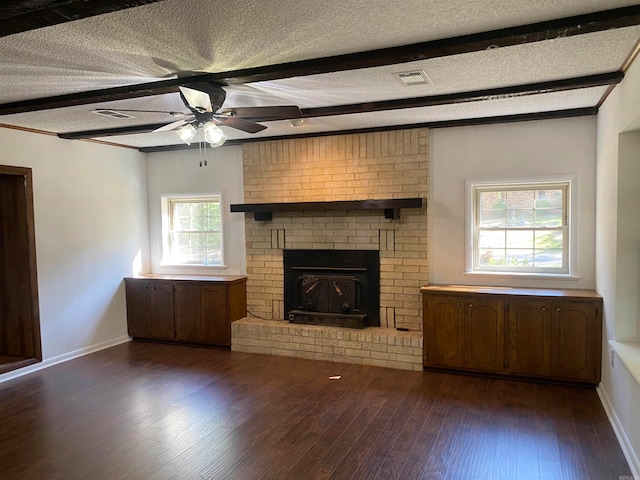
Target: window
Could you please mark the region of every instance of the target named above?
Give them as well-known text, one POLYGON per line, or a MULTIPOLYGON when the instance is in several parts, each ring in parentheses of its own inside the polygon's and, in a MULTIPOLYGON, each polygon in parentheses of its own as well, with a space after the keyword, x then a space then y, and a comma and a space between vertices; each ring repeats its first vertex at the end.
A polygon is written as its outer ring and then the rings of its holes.
POLYGON ((197 198, 163 198, 164 222, 163 263, 179 265, 206 265, 223 266, 220 196, 197 198))
POLYGON ((569 242, 569 200, 569 182, 558 182, 554 183, 493 185, 472 185, 473 213, 473 246, 472 251, 474 272, 508 272, 558 274, 569 274, 568 248, 569 242))

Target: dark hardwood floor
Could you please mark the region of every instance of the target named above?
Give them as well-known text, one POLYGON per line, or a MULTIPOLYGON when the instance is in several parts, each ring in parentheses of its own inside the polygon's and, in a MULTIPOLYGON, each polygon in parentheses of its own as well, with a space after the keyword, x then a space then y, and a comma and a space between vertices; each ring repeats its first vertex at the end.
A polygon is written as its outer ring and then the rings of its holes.
POLYGON ((441 479, 462 480, 485 479, 575 479, 616 479, 631 473, 594 389, 589 389, 427 372, 414 372, 160 344, 134 342, 112 348, 0 384, 0 479, 441 479), (330 380, 331 375, 341 375, 340 380, 330 380))

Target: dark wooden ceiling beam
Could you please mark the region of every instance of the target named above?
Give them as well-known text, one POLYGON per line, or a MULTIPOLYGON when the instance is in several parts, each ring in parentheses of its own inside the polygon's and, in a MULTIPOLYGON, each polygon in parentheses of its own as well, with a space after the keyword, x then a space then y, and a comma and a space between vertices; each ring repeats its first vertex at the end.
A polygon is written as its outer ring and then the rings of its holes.
MULTIPOLYGON (((585 88, 616 84, 623 80, 624 74, 620 72, 611 72, 602 74, 530 84, 512 86, 483 90, 394 100, 302 109, 303 118, 308 118, 359 113, 366 113, 393 110, 491 100, 585 88)), ((59 138, 70 139, 80 139, 151 132, 165 124, 145 124, 141 125, 116 128, 71 132, 58 134, 59 138)))
POLYGON ((640 24, 640 5, 614 9, 513 27, 401 46, 281 64, 230 72, 220 79, 230 85, 334 72, 404 63, 530 43, 591 33, 636 25, 640 24))
MULTIPOLYGON (((506 115, 490 117, 482 117, 420 123, 384 126, 367 128, 331 131, 271 137, 258 137, 225 141, 225 146, 235 146, 248 143, 274 141, 342 135, 374 133, 375 132, 400 130, 420 128, 443 128, 476 125, 483 125, 501 123, 506 123, 586 116, 597 115, 598 107, 585 107, 573 109, 506 115)), ((180 144, 137 148, 140 152, 147 153, 185 150, 202 148, 197 142, 190 145, 180 144)))
POLYGON ((157 2, 163 0, 103 0, 97 1, 75 0, 5 0, 0 8, 0 37, 80 19, 157 2))
POLYGON ((63 95, 8 103, 0 105, 0 115, 14 114, 84 105, 164 94, 178 92, 178 85, 185 84, 184 79, 171 79, 171 80, 118 87, 63 95))
POLYGON ((622 72, 611 72, 601 74, 520 85, 438 95, 353 104, 303 109, 303 116, 308 118, 384 111, 411 108, 425 107, 502 99, 594 87, 619 84, 625 76, 622 72))
POLYGON ((640 24, 640 5, 621 8, 526 25, 402 46, 348 54, 224 72, 203 74, 185 78, 179 78, 36 99, 0 104, 0 115, 20 113, 148 96, 176 92, 178 86, 195 82, 214 82, 224 85, 232 85, 263 81, 277 80, 294 77, 389 65, 473 52, 482 50, 523 44, 590 33, 640 24))
POLYGON ((72 140, 113 136, 148 133, 166 125, 171 122, 166 122, 164 123, 138 125, 114 128, 106 129, 81 131, 61 133, 57 135, 59 138, 72 140))

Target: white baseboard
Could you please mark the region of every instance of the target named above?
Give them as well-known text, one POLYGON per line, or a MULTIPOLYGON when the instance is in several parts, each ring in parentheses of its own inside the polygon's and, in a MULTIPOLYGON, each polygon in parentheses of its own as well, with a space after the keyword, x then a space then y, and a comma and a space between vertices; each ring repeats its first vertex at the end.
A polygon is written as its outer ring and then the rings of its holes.
POLYGON ((54 357, 46 359, 41 362, 0 375, 0 383, 53 366, 79 357, 121 344, 131 341, 131 337, 127 336, 123 336, 103 342, 54 357))
POLYGON ((607 394, 602 385, 598 385, 596 390, 614 431, 615 434, 626 458, 635 479, 640 479, 640 463, 637 455, 632 446, 621 422, 607 394))

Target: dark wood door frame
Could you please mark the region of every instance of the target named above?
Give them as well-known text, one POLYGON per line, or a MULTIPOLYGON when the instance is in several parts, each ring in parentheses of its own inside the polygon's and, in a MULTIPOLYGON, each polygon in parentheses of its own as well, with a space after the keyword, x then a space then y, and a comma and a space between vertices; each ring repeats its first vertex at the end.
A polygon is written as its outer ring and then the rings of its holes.
POLYGON ((0 165, 0 374, 11 370, 42 361, 35 241, 32 175, 31 168, 0 165))

